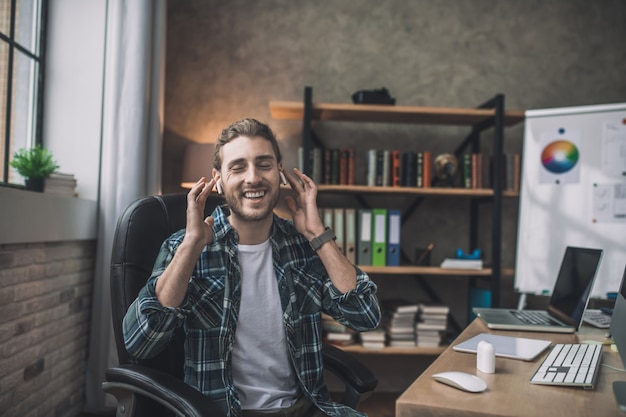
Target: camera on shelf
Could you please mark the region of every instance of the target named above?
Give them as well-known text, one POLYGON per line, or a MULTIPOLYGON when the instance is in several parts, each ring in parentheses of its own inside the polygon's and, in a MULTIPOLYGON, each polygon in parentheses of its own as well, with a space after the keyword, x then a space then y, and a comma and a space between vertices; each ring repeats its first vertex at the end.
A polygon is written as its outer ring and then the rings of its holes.
POLYGON ((373 104, 394 105, 396 100, 392 97, 387 89, 383 87, 384 88, 369 90, 360 90, 352 94, 352 99, 354 104, 373 104))

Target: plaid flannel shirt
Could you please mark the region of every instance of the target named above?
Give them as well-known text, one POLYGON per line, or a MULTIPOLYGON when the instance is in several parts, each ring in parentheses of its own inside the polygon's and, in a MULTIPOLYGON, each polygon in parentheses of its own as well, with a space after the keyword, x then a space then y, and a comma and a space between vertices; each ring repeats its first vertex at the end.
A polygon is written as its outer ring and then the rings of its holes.
MULTIPOLYGON (((185 382, 199 390, 211 400, 219 404, 229 416, 239 416, 241 412, 240 402, 233 382, 231 358, 241 296, 241 274, 237 251, 238 235, 228 222, 223 208, 217 207, 211 216, 215 217, 213 242, 205 247, 194 269, 184 302, 177 308, 165 308, 159 302, 155 293, 155 284, 172 259, 184 236, 184 230, 175 233, 163 243, 150 278, 128 311, 123 324, 125 344, 129 353, 138 358, 149 358, 159 353, 169 341, 175 329, 182 325, 185 331, 185 382)), ((367 331, 377 327, 380 320, 380 310, 376 296, 376 286, 365 273, 357 268, 357 285, 355 289, 343 294, 333 286, 319 257, 311 248, 304 236, 297 232, 292 222, 275 216, 270 241, 273 254, 273 264, 277 279, 290 358, 303 394, 330 416, 364 416, 350 408, 331 402, 323 377, 321 312, 324 311, 341 323, 357 331, 367 331)))

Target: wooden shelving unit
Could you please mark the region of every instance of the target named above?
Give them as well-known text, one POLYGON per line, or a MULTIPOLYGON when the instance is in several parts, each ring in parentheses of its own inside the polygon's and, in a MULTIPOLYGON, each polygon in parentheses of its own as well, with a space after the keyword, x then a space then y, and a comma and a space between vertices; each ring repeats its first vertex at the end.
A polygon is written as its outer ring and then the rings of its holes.
MULTIPOLYGON (((389 186, 372 187, 364 185, 329 185, 323 184, 318 186, 318 191, 322 193, 360 194, 368 194, 372 195, 377 194, 429 196, 471 197, 493 197, 495 191, 491 189, 441 188, 433 187, 428 188, 406 187, 387 187, 389 186)), ((508 190, 501 193, 505 197, 518 197, 520 193, 508 190)))
MULTIPOLYGON (((482 131, 493 129, 492 155, 503 155, 504 128, 514 126, 524 121, 525 113, 521 110, 504 110, 504 95, 499 95, 475 108, 372 105, 326 103, 312 102, 312 88, 306 87, 303 102, 273 101, 269 103, 271 115, 274 119, 299 120, 303 121, 302 144, 306 155, 311 147, 313 138, 312 122, 394 123, 469 126, 470 134, 460 142, 455 152, 458 156, 469 148, 473 152, 479 152, 482 131)), ((499 306, 500 280, 502 276, 513 275, 514 271, 501 265, 501 246, 502 198, 518 198, 519 193, 503 189, 502 179, 496 175, 493 179, 493 188, 489 189, 393 187, 374 187, 362 185, 318 185, 318 194, 338 194, 359 196, 370 195, 382 195, 412 197, 414 202, 429 197, 470 198, 470 226, 469 247, 475 247, 478 239, 478 205, 488 201, 492 206, 492 249, 490 253, 490 267, 479 270, 444 269, 437 267, 408 266, 388 267, 359 266, 362 270, 371 275, 415 276, 419 278, 426 276, 451 276, 490 279, 492 295, 492 306, 499 306)), ((445 348, 387 348, 379 350, 366 349, 359 346, 349 346, 342 349, 360 353, 438 355, 445 348)), ((501 158, 494 158, 493 166, 494 172, 502 172, 501 158)), ((310 174, 311 166, 305 161, 304 172, 310 174)), ((410 214, 416 208, 413 204, 406 213, 410 214)))
MULTIPOLYGON (((450 276, 483 276, 488 277, 493 274, 493 270, 490 268, 483 268, 479 270, 473 269, 453 269, 430 266, 372 266, 358 265, 365 272, 369 274, 382 275, 428 275, 433 276, 437 275, 450 276)), ((515 271, 511 268, 505 268, 501 270, 500 275, 507 276, 512 276, 515 271)))
MULTIPOLYGON (((482 123, 487 122, 495 117, 496 111, 492 108, 464 108, 442 107, 403 106, 317 103, 312 103, 311 114, 311 120, 322 121, 341 121, 364 122, 393 123, 473 126, 482 123)), ((303 120, 305 113, 305 106, 304 102, 271 101, 269 105, 272 119, 303 120)), ((524 121, 524 111, 514 110, 505 111, 504 118, 504 126, 512 126, 524 121)))
POLYGON ((365 348, 359 345, 349 345, 347 346, 339 346, 339 348, 345 351, 354 353, 363 354, 390 355, 422 355, 437 356, 445 350, 447 346, 431 347, 400 348, 392 347, 386 347, 383 349, 373 349, 365 348))

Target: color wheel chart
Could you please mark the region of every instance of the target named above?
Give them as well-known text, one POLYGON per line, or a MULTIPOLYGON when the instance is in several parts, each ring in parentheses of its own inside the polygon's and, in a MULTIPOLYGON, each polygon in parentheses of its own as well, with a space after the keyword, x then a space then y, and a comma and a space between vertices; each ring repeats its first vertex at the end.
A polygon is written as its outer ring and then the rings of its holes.
POLYGON ((592 293, 593 297, 606 298, 608 292, 617 291, 626 262, 626 103, 526 111, 520 195, 520 211, 516 260, 515 288, 519 293, 548 294, 553 287, 566 246, 577 246, 604 249, 604 254, 592 293))
POLYGON ((543 150, 541 155, 542 165, 549 171, 556 174, 564 173, 571 170, 576 164, 579 158, 579 152, 577 147, 573 143, 566 140, 557 140, 547 145, 543 150))
POLYGON ((558 127, 553 135, 549 132, 543 134, 542 142, 545 142, 540 155, 541 165, 543 168, 540 172, 540 182, 544 183, 565 184, 578 182, 580 177, 580 166, 579 162, 580 156, 580 136, 579 132, 568 131, 562 127, 558 127))

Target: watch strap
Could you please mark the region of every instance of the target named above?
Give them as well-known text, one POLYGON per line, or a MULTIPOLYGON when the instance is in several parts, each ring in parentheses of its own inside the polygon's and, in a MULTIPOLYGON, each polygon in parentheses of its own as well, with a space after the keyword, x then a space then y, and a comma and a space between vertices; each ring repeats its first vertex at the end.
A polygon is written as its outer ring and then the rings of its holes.
POLYGON ((314 238, 309 242, 313 250, 316 251, 325 243, 331 240, 336 240, 336 238, 335 234, 331 228, 330 227, 326 227, 324 232, 318 236, 314 238))

